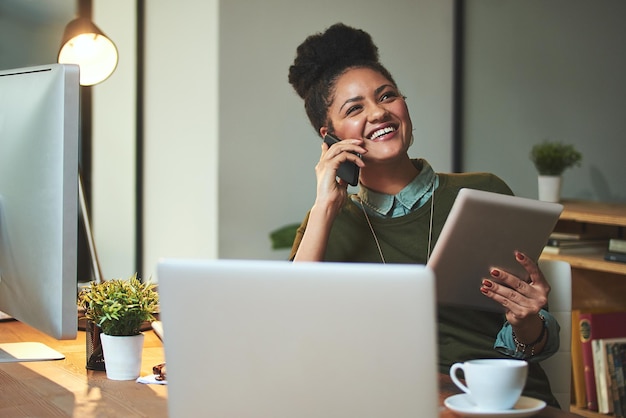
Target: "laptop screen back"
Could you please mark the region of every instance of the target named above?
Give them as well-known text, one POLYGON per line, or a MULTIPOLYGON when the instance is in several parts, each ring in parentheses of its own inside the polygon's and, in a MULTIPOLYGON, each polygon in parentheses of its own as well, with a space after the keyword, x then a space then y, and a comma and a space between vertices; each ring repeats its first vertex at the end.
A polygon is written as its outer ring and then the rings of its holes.
POLYGON ((423 266, 337 263, 293 263, 280 261, 200 260, 164 260, 157 266, 167 368, 169 415, 177 417, 205 416, 222 418, 229 417, 399 417, 438 416, 437 356, 434 278, 432 272, 423 266))

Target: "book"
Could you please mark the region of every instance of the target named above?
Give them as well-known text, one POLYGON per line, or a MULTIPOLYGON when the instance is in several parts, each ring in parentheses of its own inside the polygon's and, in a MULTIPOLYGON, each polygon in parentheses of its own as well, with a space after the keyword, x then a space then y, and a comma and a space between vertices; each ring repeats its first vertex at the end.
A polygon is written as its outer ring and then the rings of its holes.
POLYGON ((604 259, 608 261, 612 261, 626 263, 626 253, 623 253, 609 251, 605 253, 604 259))
POLYGON ((563 248, 587 246, 608 246, 609 241, 606 239, 584 239, 578 240, 549 238, 546 245, 553 247, 561 247, 563 248))
POLYGON ((613 347, 614 361, 614 365, 619 397, 619 409, 622 418, 626 416, 626 344, 618 344, 613 347))
POLYGON ((546 254, 601 254, 606 252, 607 248, 607 243, 605 242, 597 243, 592 244, 579 245, 565 246, 556 246, 546 245, 542 252, 546 254))
POLYGON ((625 391, 624 382, 623 368, 621 355, 623 350, 626 350, 626 343, 622 342, 616 342, 612 343, 608 342, 606 346, 607 354, 607 363, 613 402, 613 412, 616 418, 624 418, 625 411, 622 404, 626 401, 624 397, 626 395, 625 391))
POLYGON ((610 340, 605 342, 606 362, 606 378, 608 390, 608 397, 607 402, 610 403, 610 410, 616 417, 621 415, 621 409, 619 405, 619 397, 615 372, 614 355, 613 347, 615 343, 610 342, 610 340))
POLYGON ((554 231, 549 235, 549 239, 568 240, 577 240, 596 239, 600 238, 607 239, 610 237, 607 232, 607 231, 602 230, 598 231, 592 231, 572 232, 568 232, 554 231))
POLYGON ((572 380, 573 404, 579 408, 586 408, 587 406, 584 369, 581 346, 580 327, 578 326, 580 317, 581 310, 576 309, 572 311, 572 319, 571 324, 573 324, 571 332, 571 351, 572 373, 572 380))
POLYGON ((609 240, 609 246, 608 250, 612 252, 625 253, 626 253, 626 239, 623 239, 613 238, 609 240))
POLYGON ((580 343, 583 360, 585 383, 585 389, 587 404, 587 409, 594 411, 598 411, 598 403, 594 369, 592 345, 591 341, 595 339, 612 338, 619 338, 626 337, 626 311, 617 311, 615 312, 580 312, 578 325, 580 329, 580 343))
POLYGON ((596 386, 598 412, 605 414, 613 413, 614 409, 614 402, 613 381, 611 371, 614 367, 612 350, 611 346, 616 343, 626 343, 626 337, 622 338, 602 339, 597 339, 591 340, 592 344, 594 367, 594 375, 596 386))

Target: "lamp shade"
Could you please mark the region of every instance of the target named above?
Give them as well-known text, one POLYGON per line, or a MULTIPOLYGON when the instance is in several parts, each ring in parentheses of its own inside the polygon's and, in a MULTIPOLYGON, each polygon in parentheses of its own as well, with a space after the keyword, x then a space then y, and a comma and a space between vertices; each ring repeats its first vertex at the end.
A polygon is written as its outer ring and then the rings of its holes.
POLYGON ((80 85, 87 86, 97 84, 105 80, 112 74, 116 67, 118 62, 118 52, 114 43, 88 18, 79 17, 69 23, 66 27, 58 56, 58 63, 70 63, 79 65, 80 71, 80 85))

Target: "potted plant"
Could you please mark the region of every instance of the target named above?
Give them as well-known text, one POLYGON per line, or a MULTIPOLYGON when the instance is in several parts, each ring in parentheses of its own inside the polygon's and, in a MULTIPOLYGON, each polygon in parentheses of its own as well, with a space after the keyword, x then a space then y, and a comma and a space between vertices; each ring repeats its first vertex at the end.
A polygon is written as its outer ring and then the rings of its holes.
POLYGON ((568 168, 581 165, 582 155, 573 145, 550 141, 545 140, 541 143, 534 145, 530 153, 530 157, 539 174, 538 182, 539 190, 539 199, 545 201, 558 202, 560 199, 560 192, 562 181, 562 174, 568 168))
POLYGON ((78 294, 78 302, 85 312, 85 317, 101 329, 101 338, 107 377, 114 380, 133 380, 139 377, 144 336, 141 331, 143 323, 155 320, 154 314, 158 307, 158 295, 153 284, 142 283, 135 274, 127 280, 117 279, 109 280, 98 283, 92 282, 78 294))

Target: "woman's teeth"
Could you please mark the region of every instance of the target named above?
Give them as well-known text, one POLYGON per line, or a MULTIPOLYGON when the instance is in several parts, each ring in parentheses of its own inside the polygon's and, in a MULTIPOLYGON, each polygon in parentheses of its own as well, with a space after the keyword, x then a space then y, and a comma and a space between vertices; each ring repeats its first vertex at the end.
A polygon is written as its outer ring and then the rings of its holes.
POLYGON ((395 128, 391 127, 388 127, 375 131, 371 137, 372 140, 376 139, 381 136, 391 132, 395 131, 395 128))

